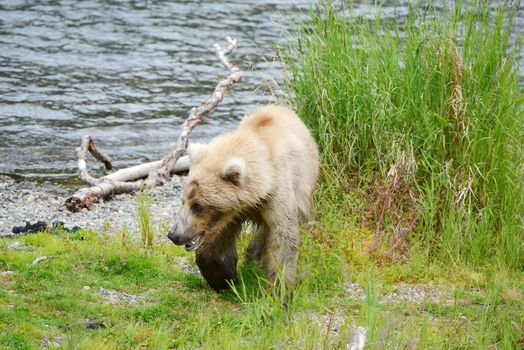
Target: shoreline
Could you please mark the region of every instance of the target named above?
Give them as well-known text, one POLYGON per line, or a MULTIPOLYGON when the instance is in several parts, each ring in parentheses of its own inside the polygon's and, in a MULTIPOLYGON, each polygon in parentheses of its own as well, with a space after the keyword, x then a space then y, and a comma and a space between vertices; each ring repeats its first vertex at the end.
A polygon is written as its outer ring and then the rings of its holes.
MULTIPOLYGON (((112 197, 110 200, 95 204, 92 210, 85 209, 76 213, 69 212, 64 205, 65 197, 77 190, 50 183, 37 184, 27 181, 17 181, 7 176, 0 176, 0 237, 16 237, 21 236, 12 232, 13 226, 24 226, 28 221, 32 224, 38 221, 53 222, 63 222, 66 229, 78 226, 83 229, 91 229, 111 234, 119 233, 124 225, 131 232, 136 231, 137 203, 136 196, 132 194, 124 194, 112 197)), ((168 227, 172 224, 175 214, 181 204, 179 199, 183 182, 179 177, 175 176, 172 181, 163 186, 155 188, 149 191, 152 200, 151 209, 151 217, 155 228, 159 233, 163 227, 168 227)))

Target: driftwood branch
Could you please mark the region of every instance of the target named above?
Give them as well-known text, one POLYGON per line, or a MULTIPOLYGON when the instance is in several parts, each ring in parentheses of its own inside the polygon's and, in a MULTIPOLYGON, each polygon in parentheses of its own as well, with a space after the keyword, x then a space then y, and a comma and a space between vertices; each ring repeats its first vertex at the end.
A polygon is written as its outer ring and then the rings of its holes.
POLYGON ((111 169, 111 161, 109 157, 98 151, 91 136, 85 136, 82 140, 81 146, 76 151, 80 178, 91 186, 79 190, 65 201, 65 205, 70 211, 77 212, 84 208, 90 208, 95 203, 111 195, 133 192, 145 188, 151 188, 162 185, 167 181, 173 173, 189 170, 189 161, 187 156, 183 156, 187 148, 189 138, 194 127, 200 123, 223 99, 226 92, 231 85, 241 80, 243 73, 241 69, 229 60, 228 56, 236 47, 237 41, 228 37, 228 46, 223 49, 217 44, 214 45, 219 59, 230 71, 227 77, 219 82, 211 96, 199 107, 192 108, 189 116, 185 121, 175 147, 161 160, 142 164, 127 168, 99 178, 95 178, 89 174, 87 166, 87 155, 88 151, 97 159, 104 163, 107 170, 111 169))
POLYGON ((200 123, 210 112, 214 110, 219 103, 223 100, 225 92, 233 84, 240 81, 243 75, 242 70, 236 65, 230 62, 227 55, 235 49, 237 44, 236 40, 226 37, 229 44, 227 48, 223 49, 217 44, 214 45, 218 56, 221 61, 230 71, 229 75, 218 83, 213 93, 201 106, 192 108, 190 115, 185 121, 175 147, 162 161, 160 168, 156 171, 150 173, 146 181, 147 188, 150 188, 161 185, 167 180, 177 161, 184 153, 187 148, 189 138, 194 127, 200 123))

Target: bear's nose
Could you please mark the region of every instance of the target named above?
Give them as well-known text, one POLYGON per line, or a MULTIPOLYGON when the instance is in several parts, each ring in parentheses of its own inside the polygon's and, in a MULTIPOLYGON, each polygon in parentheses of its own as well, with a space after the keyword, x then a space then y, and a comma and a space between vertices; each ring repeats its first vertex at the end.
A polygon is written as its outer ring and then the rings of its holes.
POLYGON ((182 243, 180 242, 181 238, 177 233, 178 232, 177 225, 175 224, 168 234, 168 238, 176 245, 181 245, 182 243))

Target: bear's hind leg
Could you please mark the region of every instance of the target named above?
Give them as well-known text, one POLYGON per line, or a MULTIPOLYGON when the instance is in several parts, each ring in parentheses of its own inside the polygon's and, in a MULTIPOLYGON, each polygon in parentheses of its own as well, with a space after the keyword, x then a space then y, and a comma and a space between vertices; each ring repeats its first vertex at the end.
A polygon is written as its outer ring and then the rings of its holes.
POLYGON ((286 207, 284 201, 276 201, 277 207, 268 212, 269 226, 270 230, 266 241, 263 261, 266 271, 266 276, 269 282, 273 284, 274 292, 280 293, 282 287, 284 287, 285 297, 291 296, 296 282, 297 267, 299 248, 298 207, 288 202, 286 207))

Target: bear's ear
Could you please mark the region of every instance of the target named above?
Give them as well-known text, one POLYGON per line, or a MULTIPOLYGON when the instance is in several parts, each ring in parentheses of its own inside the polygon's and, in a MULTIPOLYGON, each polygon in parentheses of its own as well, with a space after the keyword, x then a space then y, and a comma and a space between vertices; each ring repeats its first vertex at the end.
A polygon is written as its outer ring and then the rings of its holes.
POLYGON ((187 152, 189 156, 190 162, 193 166, 194 165, 198 163, 202 160, 206 153, 208 148, 208 145, 204 144, 195 143, 188 146, 187 152))
POLYGON ((243 184, 246 173, 246 166, 245 161, 241 158, 236 157, 228 160, 227 164, 223 167, 221 175, 223 179, 231 182, 237 186, 239 186, 243 184))

